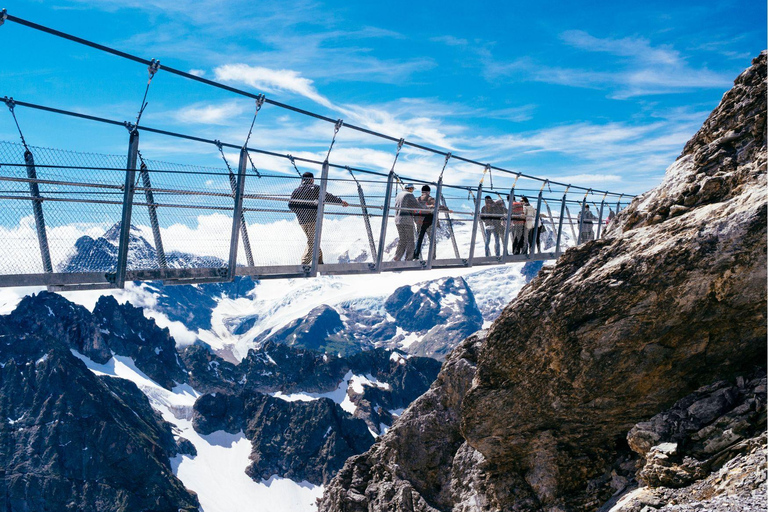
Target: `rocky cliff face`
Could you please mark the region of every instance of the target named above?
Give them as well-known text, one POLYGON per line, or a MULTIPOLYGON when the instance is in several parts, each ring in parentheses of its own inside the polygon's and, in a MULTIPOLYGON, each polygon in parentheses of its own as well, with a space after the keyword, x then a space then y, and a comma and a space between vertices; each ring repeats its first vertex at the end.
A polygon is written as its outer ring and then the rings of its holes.
MULTIPOLYGON (((543 270, 493 324, 484 342, 468 340, 449 357, 431 391, 415 402, 384 438, 366 454, 350 459, 326 492, 319 510, 595 510, 634 477, 635 448, 655 443, 653 434, 642 435, 643 423, 703 385, 753 373, 755 365, 766 365, 766 335, 766 55, 764 51, 741 76, 668 172, 661 186, 637 198, 617 219, 608 237, 568 251, 552 270, 543 270)), ((699 479, 700 462, 643 471, 637 478, 650 484, 655 474, 680 474, 699 479)), ((716 435, 719 425, 703 438, 722 451, 743 441, 749 429, 735 437, 716 435)), ((765 387, 755 386, 759 403, 765 403, 765 387)), ((765 426, 758 411, 747 423, 765 426)), ((704 451, 682 452, 709 460, 704 451)), ((715 419, 705 417, 694 429, 715 419)))
POLYGON ((152 510, 159 511, 198 510, 198 501, 173 474, 169 460, 178 450, 170 428, 153 410, 144 394, 131 382, 94 375, 74 354, 73 350, 104 362, 112 355, 90 313, 56 295, 44 293, 34 297, 25 298, 14 313, 0 318, 0 425, 0 484, 2 488, 0 506, 9 511, 50 510, 152 510))

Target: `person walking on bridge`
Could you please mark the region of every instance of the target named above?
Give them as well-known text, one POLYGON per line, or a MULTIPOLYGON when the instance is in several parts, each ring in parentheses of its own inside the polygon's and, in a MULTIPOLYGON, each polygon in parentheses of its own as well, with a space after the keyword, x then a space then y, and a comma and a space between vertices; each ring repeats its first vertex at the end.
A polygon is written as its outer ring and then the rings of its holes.
POLYGON ((510 205, 512 215, 511 220, 512 224, 511 229, 511 233, 513 241, 513 255, 522 254, 525 247, 525 222, 526 224, 524 203, 520 201, 512 201, 510 205))
MULTIPOLYGON (((434 221, 435 198, 430 195, 431 189, 429 185, 424 185, 422 188, 422 195, 416 198, 421 210, 414 218, 418 234, 413 260, 421 258, 421 249, 425 235, 430 236, 430 244, 437 243, 431 239, 431 228, 434 221)), ((440 205, 438 211, 450 211, 446 206, 440 205)), ((438 228, 439 226, 439 218, 438 220, 438 228)))
POLYGON ((590 211, 588 203, 586 204, 583 210, 578 214, 578 221, 581 228, 579 234, 579 244, 594 240, 593 222, 598 220, 596 216, 590 211))
POLYGON ((494 202, 491 196, 485 196, 485 205, 481 208, 480 217, 484 224, 485 236, 485 257, 491 257, 490 250, 491 236, 495 239, 494 247, 496 257, 500 257, 500 241, 504 235, 503 219, 506 213, 506 209, 502 199, 494 202))
MULTIPOLYGON (((302 180, 300 186, 293 191, 288 205, 290 210, 295 214, 299 223, 307 238, 307 246, 301 260, 302 265, 310 265, 314 249, 316 224, 320 189, 319 185, 314 184, 314 175, 310 172, 305 172, 302 176, 302 180)), ((334 204, 340 204, 344 207, 348 207, 348 203, 339 197, 327 192, 326 191, 324 202, 334 204)), ((319 249, 318 264, 323 264, 323 256, 322 249, 319 249)))
POLYGON ((413 193, 415 186, 412 184, 407 184, 404 190, 397 195, 395 201, 395 223, 398 233, 398 242, 394 258, 394 261, 400 261, 402 257, 406 261, 413 259, 415 246, 414 239, 414 231, 415 227, 414 214, 419 213, 419 205, 413 193))

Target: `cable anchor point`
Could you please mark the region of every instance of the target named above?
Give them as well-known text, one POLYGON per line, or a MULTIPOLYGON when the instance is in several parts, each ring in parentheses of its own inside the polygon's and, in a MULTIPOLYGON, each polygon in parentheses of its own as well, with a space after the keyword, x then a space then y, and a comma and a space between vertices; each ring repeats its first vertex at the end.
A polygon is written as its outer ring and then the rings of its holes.
POLYGON ((0 13, 0 26, 2 26, 7 18, 8 16, 7 11, 4 7, 0 13))

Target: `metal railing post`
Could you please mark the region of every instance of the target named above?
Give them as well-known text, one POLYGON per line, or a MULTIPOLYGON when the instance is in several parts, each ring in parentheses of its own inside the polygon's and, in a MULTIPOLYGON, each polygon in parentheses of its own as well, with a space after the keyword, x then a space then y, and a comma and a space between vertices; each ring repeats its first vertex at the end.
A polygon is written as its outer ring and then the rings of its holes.
POLYGON ((146 164, 142 162, 140 166, 140 173, 142 180, 146 200, 149 214, 150 222, 154 240, 156 253, 156 257, 159 267, 164 269, 167 268, 167 262, 162 241, 157 214, 157 206, 154 199, 149 172, 146 164))
POLYGON ((563 196, 559 219, 558 228, 555 251, 556 257, 559 257, 561 253, 560 248, 561 238, 563 226, 563 222, 565 213, 566 205, 566 200, 567 194, 564 194, 563 196))
MULTIPOLYGON (((242 237, 244 249, 248 266, 254 266, 254 262, 247 227, 242 209, 240 209, 240 233, 242 237)), ((247 169, 248 153, 247 155, 247 148, 244 155, 242 149, 239 157, 238 168, 238 177, 236 178, 230 170, 229 175, 230 183, 233 197, 237 195, 236 191, 238 184, 239 176, 243 175, 243 180, 247 169)))
MULTIPOLYGON (((236 273, 238 246, 239 237, 242 230, 242 226, 244 222, 244 217, 242 209, 247 165, 247 149, 241 148, 238 166, 238 172, 233 189, 234 195, 234 200, 233 219, 230 242, 230 247, 227 274, 227 281, 233 281, 236 273)), ((244 236, 244 243, 249 240, 244 236)), ((250 261, 248 265, 253 265, 250 261)))
POLYGON ((467 266, 472 266, 474 257, 476 239, 479 217, 481 205, 482 193, 483 188, 482 183, 478 187, 477 192, 474 215, 472 232, 471 233, 471 242, 470 246, 469 257, 467 261, 467 266))
POLYGON ((604 196, 601 202, 600 207, 599 214, 597 231, 596 238, 600 240, 601 234, 601 232, 603 217, 605 201, 605 196, 604 196))
POLYGON ((319 255, 321 251, 321 246, 322 226, 324 215, 325 195, 326 195, 329 166, 328 160, 325 160, 322 166, 317 208, 317 214, 315 222, 314 242, 311 265, 309 275, 311 277, 317 276, 317 270, 319 262, 319 255))
POLYGON ((430 233, 430 245, 426 268, 431 270, 433 261, 436 256, 436 248, 437 226, 439 218, 439 211, 441 203, 440 199, 442 192, 442 177, 440 177, 437 184, 436 198, 433 216, 433 221, 430 233))
POLYGON ((503 245, 502 260, 505 260, 509 255, 508 247, 508 243, 512 219, 512 204, 514 196, 514 186, 510 191, 510 193, 507 199, 507 213, 505 221, 505 226, 503 238, 503 245))
POLYGON ((538 237, 539 227, 540 213, 542 201, 542 191, 541 189, 538 195, 536 212, 535 217, 535 221, 533 231, 533 237, 530 242, 531 247, 529 253, 529 258, 533 256, 535 252, 535 248, 537 243, 538 237))
POLYGON ((24 154, 25 165, 29 182, 30 193, 33 199, 32 204, 34 218, 39 245, 43 268, 45 273, 52 273, 52 266, 42 206, 42 201, 40 198, 39 186, 37 182, 36 169, 33 154, 27 149, 24 154))
POLYGON ((386 233, 390 208, 391 195, 394 179, 394 172, 390 171, 387 182, 384 203, 382 213, 382 217, 379 242, 374 270, 377 274, 381 272, 381 265, 383 258, 386 240, 386 233))
POLYGON ((137 128, 133 127, 130 132, 129 145, 127 160, 122 213, 120 229, 119 240, 115 278, 115 287, 120 288, 124 288, 127 265, 130 237, 132 206, 135 187, 135 176, 139 145, 139 132, 137 128))

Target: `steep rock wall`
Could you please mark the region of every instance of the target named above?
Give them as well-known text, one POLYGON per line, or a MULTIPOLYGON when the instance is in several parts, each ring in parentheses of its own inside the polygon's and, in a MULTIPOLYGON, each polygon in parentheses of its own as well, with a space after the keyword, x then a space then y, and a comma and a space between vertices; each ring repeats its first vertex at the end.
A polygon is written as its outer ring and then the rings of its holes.
MULTIPOLYGON (((409 408, 398 423, 367 453, 349 460, 328 488, 320 504, 320 511, 449 510, 595 510, 616 491, 609 478, 620 454, 630 454, 625 435, 638 422, 650 418, 703 385, 752 372, 755 365, 764 365, 766 356, 766 123, 766 55, 764 51, 740 77, 670 169, 659 187, 637 198, 615 221, 607 237, 568 251, 551 271, 540 273, 492 325, 486 341, 473 347, 473 357, 467 358, 466 342, 449 357, 432 389, 409 408), (471 390, 453 383, 472 381, 471 390)), ((633 464, 630 458, 621 464, 628 471, 633 464)))

